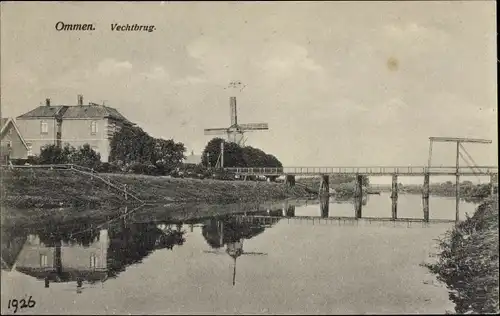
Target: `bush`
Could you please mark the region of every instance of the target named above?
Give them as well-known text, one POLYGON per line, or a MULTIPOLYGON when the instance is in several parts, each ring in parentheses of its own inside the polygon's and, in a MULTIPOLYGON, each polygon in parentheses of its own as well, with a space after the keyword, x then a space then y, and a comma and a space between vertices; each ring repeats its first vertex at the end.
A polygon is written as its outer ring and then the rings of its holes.
POLYGON ((68 163, 68 157, 61 147, 54 145, 46 145, 42 147, 40 154, 37 160, 39 164, 63 164, 68 163))
POLYGON ((130 172, 136 174, 154 175, 158 175, 158 171, 157 167, 150 163, 133 162, 127 165, 126 164, 125 170, 126 172, 130 172))
POLYGON ((100 158, 100 154, 96 152, 87 144, 85 144, 77 150, 73 151, 69 150, 67 154, 69 158, 70 163, 98 170, 101 163, 100 158))
POLYGON ((122 171, 120 166, 114 163, 104 162, 106 163, 101 163, 100 167, 96 170, 98 170, 98 172, 107 173, 114 173, 122 171))
POLYGON ((449 297, 455 304, 455 311, 460 314, 467 313, 499 313, 499 292, 498 288, 499 276, 499 268, 498 217, 498 205, 496 201, 490 201, 481 204, 472 218, 467 217, 465 221, 460 223, 452 230, 447 233, 444 239, 439 241, 441 252, 438 256, 438 262, 433 264, 427 264, 428 269, 436 274, 438 279, 446 284, 450 292, 449 297))

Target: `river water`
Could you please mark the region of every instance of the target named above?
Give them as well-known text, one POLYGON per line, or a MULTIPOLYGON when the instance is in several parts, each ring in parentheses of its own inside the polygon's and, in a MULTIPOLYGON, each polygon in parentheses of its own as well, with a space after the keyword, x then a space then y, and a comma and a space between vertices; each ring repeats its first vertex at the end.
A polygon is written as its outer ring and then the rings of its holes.
MULTIPOLYGON (((224 215, 181 222, 161 220, 144 210, 135 215, 103 222, 77 223, 62 225, 42 225, 20 229, 2 227, 2 259, 9 269, 2 269, 2 314, 13 314, 14 308, 8 306, 9 299, 32 298, 36 306, 17 310, 17 314, 29 313, 44 314, 225 314, 246 313, 285 314, 443 313, 453 309, 446 290, 420 263, 427 261, 435 249, 435 240, 454 225, 450 223, 389 222, 373 219, 391 216, 391 201, 388 194, 369 196, 363 208, 363 219, 355 221, 353 203, 330 200, 328 204, 308 201, 292 201, 263 205, 257 210, 238 210, 239 215, 224 215)), ((416 195, 399 195, 398 218, 422 218, 421 196, 416 195)), ((431 197, 430 219, 455 219, 455 199, 431 197)), ((460 206, 462 220, 467 212, 472 215, 476 205, 462 202, 460 206)))

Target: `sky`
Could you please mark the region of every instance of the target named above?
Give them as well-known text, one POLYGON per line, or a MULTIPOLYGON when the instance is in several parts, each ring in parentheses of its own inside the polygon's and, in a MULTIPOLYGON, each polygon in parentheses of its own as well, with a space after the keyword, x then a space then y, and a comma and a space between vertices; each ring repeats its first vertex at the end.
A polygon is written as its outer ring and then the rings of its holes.
MULTIPOLYGON (((204 136, 203 128, 229 127, 229 96, 237 96, 239 123, 268 123, 270 130, 247 133, 247 144, 276 155, 285 166, 421 166, 427 164, 429 136, 469 137, 492 139, 492 145, 470 144, 464 145, 478 165, 496 165, 498 156, 496 78, 496 10, 494 1, 446 2, 377 2, 293 2, 125 3, 21 3, 1 2, 1 95, 2 117, 18 116, 40 105, 48 97, 53 104, 76 104, 78 94, 83 94, 84 100, 112 106, 151 135, 183 142, 189 151, 199 155, 212 136, 204 136), (54 26, 59 20, 68 23, 94 23, 96 30, 91 32, 57 32, 54 26), (111 32, 112 23, 154 25, 154 32, 111 32), (244 89, 228 89, 230 81, 242 81, 244 89)), ((453 144, 439 143, 433 148, 433 165, 455 165, 455 148, 453 144)))

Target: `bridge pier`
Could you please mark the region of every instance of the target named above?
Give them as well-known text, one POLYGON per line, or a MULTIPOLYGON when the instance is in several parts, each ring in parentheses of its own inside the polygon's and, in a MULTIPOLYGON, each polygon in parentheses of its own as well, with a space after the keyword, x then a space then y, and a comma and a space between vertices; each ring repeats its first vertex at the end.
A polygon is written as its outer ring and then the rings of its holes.
POLYGON ((321 196, 322 195, 328 195, 329 193, 329 175, 321 175, 320 186, 318 194, 321 196))
POLYGON ((285 178, 285 185, 286 185, 291 188, 295 186, 295 175, 286 175, 285 178))
POLYGON ((362 217, 362 206, 363 192, 362 188, 363 182, 363 176, 358 174, 356 177, 355 197, 355 204, 354 202, 355 208, 355 218, 358 219, 362 217))
POLYGON ((392 191, 391 195, 392 203, 392 218, 393 220, 397 219, 397 212, 398 192, 398 178, 397 174, 393 174, 392 177, 392 191))
POLYGON ((422 194, 423 209, 424 215, 424 220, 425 222, 429 222, 429 203, 430 187, 429 189, 430 183, 430 176, 427 172, 424 176, 424 182, 422 194))
POLYGON ((321 218, 328 218, 329 216, 329 196, 322 198, 320 201, 321 214, 321 218))

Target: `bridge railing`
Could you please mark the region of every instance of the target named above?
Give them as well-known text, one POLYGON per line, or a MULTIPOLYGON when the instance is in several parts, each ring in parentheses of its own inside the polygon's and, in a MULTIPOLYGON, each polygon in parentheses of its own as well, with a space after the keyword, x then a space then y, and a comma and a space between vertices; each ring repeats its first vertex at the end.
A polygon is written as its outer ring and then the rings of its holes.
MULTIPOLYGON (((438 166, 429 168, 424 166, 382 166, 356 167, 294 167, 272 168, 241 168, 237 167, 231 168, 224 168, 226 171, 238 174, 257 175, 266 175, 270 176, 275 175, 292 174, 297 175, 320 174, 378 174, 382 175, 393 174, 423 174, 427 173, 434 174, 456 174, 456 166, 438 166)), ((473 175, 480 174, 485 175, 498 173, 498 167, 484 166, 479 166, 472 169, 469 167, 459 167, 459 173, 462 174, 473 175)))

